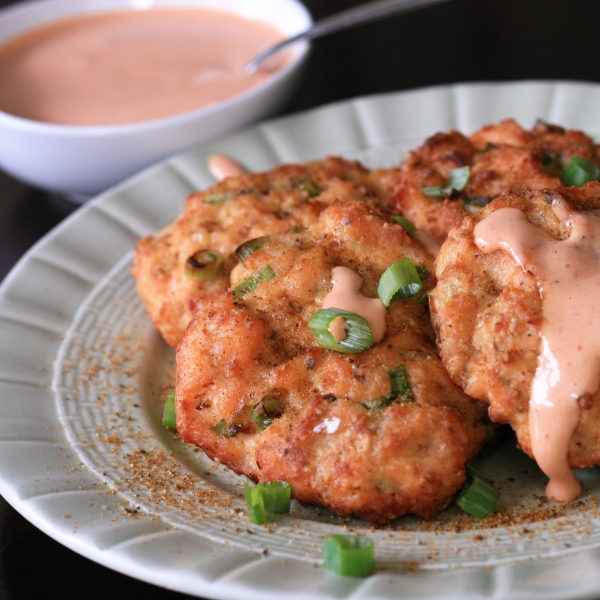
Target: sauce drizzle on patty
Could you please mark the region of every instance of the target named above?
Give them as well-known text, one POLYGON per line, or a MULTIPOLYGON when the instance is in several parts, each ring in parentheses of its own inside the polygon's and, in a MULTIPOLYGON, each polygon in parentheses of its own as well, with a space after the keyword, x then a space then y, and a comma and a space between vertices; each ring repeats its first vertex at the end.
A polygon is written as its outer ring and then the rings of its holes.
POLYGON ((600 211, 577 212, 565 200, 558 198, 553 201, 552 208, 554 213, 570 232, 569 239, 558 241, 530 223, 518 208, 502 208, 492 213, 475 226, 475 243, 482 252, 490 254, 498 250, 506 250, 519 266, 536 277, 542 301, 543 321, 540 334, 541 350, 530 394, 529 413, 529 425, 533 455, 541 468, 550 479, 545 491, 548 497, 558 501, 572 501, 581 493, 581 486, 569 468, 568 453, 572 437, 579 423, 581 405, 598 390, 600 383, 600 322, 597 317, 600 310, 600 211))

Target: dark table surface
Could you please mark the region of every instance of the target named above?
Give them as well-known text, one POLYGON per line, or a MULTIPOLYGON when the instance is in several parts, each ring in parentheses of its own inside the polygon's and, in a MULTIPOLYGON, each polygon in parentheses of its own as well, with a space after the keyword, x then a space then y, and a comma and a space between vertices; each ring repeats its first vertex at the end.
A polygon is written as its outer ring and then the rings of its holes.
MULTIPOLYGON (((600 81, 600 63, 597 52, 600 23, 600 2, 593 0, 454 0, 447 3, 339 33, 315 42, 303 83, 284 115, 351 97, 455 82, 537 79, 600 81)), ((183 596, 124 576, 92 562, 65 548, 29 524, 0 497, 0 599, 60 598, 113 599, 172 599, 183 596)), ((29 187, 0 172, 0 280, 4 277, 31 245, 78 207, 64 199, 29 187)), ((315 19, 360 4, 362 0, 303 0, 315 19)), ((0 6, 11 4, 8 0, 0 0, 0 6)))

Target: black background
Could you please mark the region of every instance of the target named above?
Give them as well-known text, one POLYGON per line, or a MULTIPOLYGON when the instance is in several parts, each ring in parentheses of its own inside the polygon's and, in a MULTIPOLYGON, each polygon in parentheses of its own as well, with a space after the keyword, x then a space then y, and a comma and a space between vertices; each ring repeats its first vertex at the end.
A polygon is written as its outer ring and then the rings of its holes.
MULTIPOLYGON (((302 85, 284 115, 350 97, 456 82, 536 79, 600 81, 599 39, 600 25, 600 2, 592 0, 453 0, 440 5, 366 25, 315 41, 302 85)), ((95 564, 63 547, 30 525, 0 498, 0 599, 84 599, 170 600, 185 596, 136 581, 95 564)), ((63 198, 30 188, 0 172, 0 280, 4 277, 25 251, 38 239, 77 208, 63 198)), ((304 0, 314 19, 363 3, 350 0, 304 0)), ((12 3, 0 0, 1 7, 12 3)))

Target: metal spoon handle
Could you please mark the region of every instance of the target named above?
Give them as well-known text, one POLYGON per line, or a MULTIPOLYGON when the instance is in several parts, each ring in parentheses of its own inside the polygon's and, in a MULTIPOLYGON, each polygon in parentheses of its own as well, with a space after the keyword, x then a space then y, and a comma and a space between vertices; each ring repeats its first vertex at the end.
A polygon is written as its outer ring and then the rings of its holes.
POLYGON ((257 71, 261 64, 270 57, 292 44, 304 39, 310 40, 361 24, 374 21, 389 15, 412 11, 430 5, 448 1, 449 0, 378 0, 349 9, 322 19, 314 23, 311 28, 284 41, 269 47, 262 51, 245 66, 246 73, 251 74, 257 71))

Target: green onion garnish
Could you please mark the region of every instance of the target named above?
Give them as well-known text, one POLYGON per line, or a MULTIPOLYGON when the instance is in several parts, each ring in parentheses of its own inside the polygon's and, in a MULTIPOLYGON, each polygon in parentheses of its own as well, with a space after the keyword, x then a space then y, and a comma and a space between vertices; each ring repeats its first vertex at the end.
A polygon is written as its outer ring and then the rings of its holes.
POLYGON ((414 402, 415 398, 408 379, 408 372, 405 365, 402 365, 390 371, 389 372, 391 383, 391 394, 393 398, 403 403, 414 402))
POLYGON ((221 420, 220 422, 209 428, 218 435, 224 437, 230 438, 236 436, 239 430, 237 426, 233 425, 230 428, 225 420, 221 420))
POLYGON ((308 193, 310 198, 319 196, 321 194, 321 190, 314 180, 309 178, 301 182, 299 186, 302 190, 308 193))
POLYGON ((376 398, 365 402, 362 404, 366 409, 373 410, 380 410, 386 408, 395 401, 402 403, 414 402, 415 398, 412 389, 408 380, 408 371, 404 364, 389 371, 391 391, 389 396, 376 398))
POLYGON ((246 258, 257 251, 262 248, 268 239, 268 236, 262 236, 247 241, 240 245, 235 251, 235 253, 238 259, 243 265, 246 258))
POLYGON ((274 419, 280 417, 283 413, 281 404, 275 396, 267 395, 255 406, 252 412, 252 419, 261 431, 267 428, 271 423, 272 425, 274 419))
POLYGON ((194 279, 202 280, 213 279, 219 275, 223 264, 223 257, 219 252, 210 250, 201 250, 196 252, 187 259, 185 266, 185 273, 187 277, 194 279))
POLYGON ((232 290, 234 301, 238 301, 245 295, 255 290, 260 283, 266 282, 275 277, 276 273, 270 265, 264 265, 250 276, 242 281, 236 286, 232 290))
POLYGON ((289 483, 281 481, 264 482, 252 487, 247 478, 244 483, 244 493, 250 516, 251 521, 255 524, 262 524, 266 522, 268 513, 284 514, 290 511, 291 491, 291 487, 289 483))
POLYGON ((580 156, 573 156, 570 160, 565 169, 562 176, 562 182, 568 186, 575 186, 580 187, 586 183, 596 180, 600 180, 600 169, 590 161, 580 156))
POLYGON ((371 347, 373 343, 373 336, 372 331, 366 319, 360 316, 350 312, 335 308, 331 308, 321 310, 314 314, 308 322, 308 326, 315 337, 318 344, 327 349, 347 353, 356 353, 361 352, 371 347), (340 316, 345 319, 345 326, 346 338, 342 340, 338 343, 333 336, 329 329, 330 323, 340 316))
POLYGON ((162 420, 163 426, 176 431, 177 429, 175 408, 174 407, 175 395, 175 391, 171 390, 169 393, 164 407, 162 420))
POLYGON ((374 545, 373 541, 368 538, 355 536, 335 535, 328 535, 324 541, 324 567, 339 575, 353 577, 366 577, 371 575, 375 570, 375 560, 374 545))
POLYGON ((263 495, 260 486, 251 486, 247 478, 244 483, 244 494, 249 512, 251 522, 258 525, 266 523, 267 518, 263 495))
POLYGON ((419 276, 422 281, 429 279, 430 275, 430 274, 428 270, 424 264, 419 264, 421 265, 416 265, 415 268, 419 276))
POLYGON ((391 301, 395 300, 408 298, 416 295, 422 290, 423 286, 418 272, 410 258, 409 258, 391 264, 382 275, 379 280, 377 288, 377 292, 385 307, 388 307, 391 301))
POLYGON ((417 229, 413 223, 404 217, 399 215, 395 215, 394 217, 393 215, 394 220, 404 228, 408 233, 412 233, 416 231, 417 231, 417 229))
POLYGON ((495 508, 501 494, 495 489, 491 483, 469 465, 466 465, 466 471, 467 479, 456 500, 456 504, 466 512, 479 519, 482 519, 489 515, 495 508))
POLYGON ((366 409, 373 410, 380 410, 386 408, 394 402, 394 398, 390 396, 386 397, 381 397, 377 398, 367 401, 362 404, 366 409))
POLYGON ((428 187, 423 187, 421 190, 423 194, 429 197, 438 197, 440 198, 444 196, 444 190, 442 187, 438 186, 426 186, 428 187))
POLYGON ((439 186, 426 187, 422 188, 422 193, 430 197, 441 197, 454 191, 463 191, 467 186, 470 176, 470 167, 468 166, 450 170, 449 177, 445 186, 443 189, 439 186))
POLYGON ((224 193, 222 194, 210 194, 204 199, 205 203, 212 204, 219 204, 229 200, 234 196, 230 193, 224 193))

